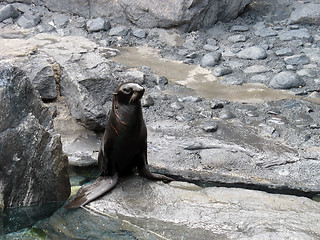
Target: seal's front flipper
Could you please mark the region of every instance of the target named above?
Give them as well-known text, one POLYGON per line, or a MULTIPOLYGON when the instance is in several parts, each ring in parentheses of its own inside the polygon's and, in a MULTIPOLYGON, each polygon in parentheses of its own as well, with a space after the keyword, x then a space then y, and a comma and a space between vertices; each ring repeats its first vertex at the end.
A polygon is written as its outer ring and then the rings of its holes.
POLYGON ((161 174, 158 174, 150 172, 150 171, 147 165, 144 165, 142 169, 139 170, 139 175, 148 179, 153 180, 161 180, 166 183, 173 181, 175 180, 171 178, 161 174))
POLYGON ((65 208, 70 209, 72 209, 80 207, 92 201, 110 191, 115 187, 118 181, 118 175, 116 172, 111 178, 106 176, 101 177, 103 176, 97 178, 95 182, 87 186, 82 187, 77 193, 74 199, 68 203, 65 207, 65 208))

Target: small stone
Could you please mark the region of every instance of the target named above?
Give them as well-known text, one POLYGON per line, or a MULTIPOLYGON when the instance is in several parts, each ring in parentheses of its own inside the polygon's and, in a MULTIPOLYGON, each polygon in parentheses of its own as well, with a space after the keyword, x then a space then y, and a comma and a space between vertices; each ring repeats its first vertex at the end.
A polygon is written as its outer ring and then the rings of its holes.
POLYGON ((259 29, 254 32, 254 33, 256 36, 265 37, 269 37, 276 36, 279 34, 271 28, 261 28, 263 29, 259 29))
POLYGON ((209 44, 205 44, 203 47, 204 50, 209 51, 216 51, 220 48, 218 46, 209 44))
POLYGON ((173 102, 175 103, 170 104, 170 107, 176 110, 181 110, 185 107, 180 103, 178 102, 173 102))
POLYGON ((276 51, 275 50, 275 55, 278 56, 289 56, 293 55, 293 52, 291 48, 282 48, 284 49, 280 49, 276 51))
POLYGON ((275 75, 272 79, 270 83, 270 85, 272 88, 279 89, 283 89, 298 88, 305 85, 305 83, 300 77, 300 76, 293 72, 288 71, 284 71, 275 75))
POLYGON ((265 59, 267 57, 267 53, 266 52, 263 48, 255 46, 254 46, 247 48, 241 51, 237 54, 237 57, 243 59, 253 59, 251 60, 265 59))
POLYGON ((109 34, 111 36, 123 36, 127 35, 128 31, 128 28, 125 26, 119 26, 117 27, 111 28, 109 34))
POLYGON ((63 15, 56 15, 53 20, 53 21, 55 25, 56 26, 60 28, 64 28, 68 25, 69 21, 69 18, 67 16, 63 15))
POLYGON ((316 77, 316 72, 312 69, 302 69, 300 70, 296 73, 300 76, 304 76, 313 78, 316 77))
POLYGON ((244 68, 244 73, 249 74, 263 73, 268 71, 270 70, 266 67, 262 65, 254 65, 249 67, 245 69, 244 68))
POLYGON ((215 52, 213 53, 209 53, 204 55, 200 61, 201 68, 202 67, 212 67, 218 64, 219 61, 221 57, 221 53, 219 52, 215 52))
POLYGON ((230 30, 234 32, 245 32, 249 30, 249 27, 245 25, 234 25, 236 26, 232 26, 230 30))
POLYGON ((177 100, 180 102, 191 102, 193 103, 200 102, 203 100, 199 97, 193 96, 188 96, 180 98, 177 100))
POLYGON ((225 120, 236 118, 236 117, 230 110, 224 109, 226 110, 222 110, 219 114, 219 118, 225 120))
POLYGON ((226 85, 242 85, 244 82, 245 81, 241 78, 233 76, 226 76, 228 77, 224 77, 221 81, 221 83, 225 84, 226 85))
POLYGON ((145 82, 145 73, 141 72, 143 71, 135 70, 130 70, 125 73, 126 80, 131 81, 133 81, 137 83, 142 84, 145 82))
POLYGON ((211 109, 219 109, 224 107, 224 103, 221 101, 214 100, 211 102, 211 106, 210 104, 211 109))
POLYGON ((159 85, 163 86, 164 85, 168 84, 168 79, 164 76, 160 76, 156 78, 156 84, 159 85))
POLYGON ((211 118, 212 116, 212 112, 207 110, 203 110, 205 111, 201 111, 199 114, 199 117, 202 118, 211 118))
POLYGON ((320 24, 320 4, 309 3, 304 5, 303 5, 300 7, 295 9, 291 14, 289 20, 289 24, 293 24, 297 23, 302 24, 313 24, 317 26, 320 24))
POLYGON ((300 55, 296 55, 285 57, 284 60, 286 64, 295 65, 305 65, 310 63, 310 60, 308 56, 307 58, 307 56, 303 54, 298 54, 300 55))
POLYGON ((149 95, 148 95, 142 99, 142 106, 145 107, 149 107, 154 105, 154 99, 149 95))
POLYGON ((9 4, 5 6, 0 9, 0 22, 2 22, 4 20, 11 18, 17 18, 19 15, 19 13, 13 5, 9 4))
POLYGON ((212 72, 214 76, 218 77, 227 75, 231 73, 232 73, 232 69, 228 67, 223 67, 217 66, 219 67, 215 67, 212 72))
POLYGON ((228 39, 228 41, 236 43, 237 42, 245 42, 248 38, 247 36, 240 34, 236 35, 235 35, 228 37, 227 41, 228 39))
POLYGON ((184 114, 182 115, 177 115, 176 118, 178 121, 183 122, 189 122, 193 120, 195 118, 190 114, 184 114))
POLYGON ((133 36, 134 36, 141 39, 146 38, 147 34, 147 32, 145 30, 141 29, 140 29, 134 28, 136 29, 132 29, 132 32, 133 36))
POLYGON ((39 24, 41 20, 41 16, 39 15, 24 14, 18 19, 17 24, 21 27, 26 28, 30 28, 35 27, 39 24))
POLYGON ((205 132, 216 132, 218 129, 218 124, 215 122, 207 122, 209 123, 205 123, 200 126, 205 132))
POLYGON ((92 19, 88 20, 86 25, 89 32, 96 32, 104 30, 106 30, 110 29, 111 26, 109 20, 102 18, 94 18, 96 19, 92 19))
POLYGON ((187 58, 194 59, 198 57, 198 54, 195 52, 191 52, 193 53, 190 53, 184 56, 187 58))
POLYGON ((320 98, 320 93, 316 91, 312 91, 314 92, 310 93, 308 97, 313 98, 320 98))

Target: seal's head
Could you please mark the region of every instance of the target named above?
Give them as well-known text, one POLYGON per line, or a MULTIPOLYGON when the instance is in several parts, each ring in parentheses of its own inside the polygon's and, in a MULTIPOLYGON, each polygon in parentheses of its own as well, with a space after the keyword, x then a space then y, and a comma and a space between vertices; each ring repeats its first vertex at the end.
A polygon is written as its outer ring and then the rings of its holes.
POLYGON ((124 83, 117 87, 117 88, 114 93, 114 96, 118 99, 116 100, 124 104, 133 104, 137 102, 141 99, 143 95, 145 90, 143 87, 136 83, 130 82, 126 82, 128 83, 124 83))

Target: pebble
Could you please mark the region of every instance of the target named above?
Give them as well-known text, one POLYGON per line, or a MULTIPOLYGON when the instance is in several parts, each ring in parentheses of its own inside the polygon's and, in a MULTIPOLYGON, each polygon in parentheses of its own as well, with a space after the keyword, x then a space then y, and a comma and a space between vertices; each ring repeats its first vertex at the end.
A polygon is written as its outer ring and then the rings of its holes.
POLYGON ((218 46, 209 44, 205 44, 203 47, 204 50, 209 51, 216 51, 220 48, 218 46))
POLYGON ((39 24, 41 20, 41 16, 39 15, 24 14, 18 19, 17 24, 21 27, 26 28, 30 28, 35 27, 39 24))
POLYGON ((214 76, 218 77, 227 75, 231 73, 232 73, 232 69, 228 67, 224 67, 218 66, 214 68, 212 72, 214 76))
POLYGON ((255 65, 248 67, 245 69, 244 68, 244 73, 249 74, 259 73, 263 73, 268 71, 270 70, 266 67, 262 65, 255 65))
POLYGON ((234 25, 236 26, 232 26, 230 30, 234 32, 245 32, 249 30, 249 27, 245 25, 234 25))
POLYGON ((156 79, 156 84, 159 85, 163 86, 167 84, 168 84, 168 79, 164 76, 158 76, 156 79))
POLYGON ((2 22, 4 20, 11 18, 17 18, 19 15, 19 13, 13 5, 9 4, 5 6, 0 9, 0 22, 2 22))
POLYGON ((142 29, 135 28, 131 30, 133 31, 132 32, 133 36, 134 36, 141 39, 146 38, 147 34, 147 33, 146 31, 142 29))
POLYGON ((127 35, 128 31, 128 28, 125 26, 119 26, 117 27, 111 28, 109 34, 111 36, 123 36, 127 35))
POLYGON ((182 104, 178 102, 173 102, 175 103, 171 103, 170 106, 171 108, 176 110, 180 110, 184 109, 184 108, 183 104, 182 104))
POLYGON ((237 57, 243 59, 250 59, 254 60, 263 59, 267 58, 267 54, 265 50, 263 48, 256 46, 251 46, 253 47, 249 47, 243 50, 238 53, 237 52, 237 57))
POLYGON ((310 58, 303 54, 299 54, 297 55, 289 56, 284 58, 285 63, 291 65, 305 65, 310 63, 310 58))
POLYGON ((218 64, 219 61, 221 57, 221 53, 219 52, 215 52, 206 54, 201 58, 200 63, 201 67, 213 67, 218 64))
POLYGON ((221 83, 225 84, 226 85, 241 85, 245 82, 244 81, 242 78, 235 76, 226 76, 228 77, 224 77, 221 81, 221 83))
POLYGON ((297 70, 297 74, 300 76, 304 76, 313 78, 316 77, 316 72, 312 69, 302 69, 298 71, 297 70))
POLYGON ((216 132, 218 129, 218 124, 216 122, 212 121, 213 122, 208 122, 203 124, 200 126, 202 130, 203 129, 206 132, 216 132))
POLYGON ((224 107, 224 102, 217 100, 212 100, 210 106, 211 109, 219 109, 224 107))
POLYGON ((262 28, 257 30, 253 33, 257 36, 264 37, 269 37, 276 36, 279 34, 271 28, 262 28))
POLYGON ((275 50, 275 55, 278 56, 289 56, 293 55, 293 52, 291 48, 282 48, 284 49, 280 49, 276 51, 275 50))
POLYGON ((275 75, 272 79, 270 83, 270 87, 277 89, 284 89, 297 88, 305 85, 305 82, 301 79, 299 75, 293 72, 289 71, 284 71, 275 75))
POLYGON ((141 102, 143 107, 149 107, 154 105, 154 99, 149 95, 147 95, 147 96, 143 98, 141 102))
POLYGON ((69 18, 67 16, 63 15, 56 15, 53 20, 55 26, 56 26, 60 28, 64 28, 68 25, 69 21, 69 18))
POLYGON ((219 118, 225 120, 236 118, 236 116, 229 110, 226 109, 222 110, 219 114, 219 118))
POLYGON ((279 33, 279 39, 283 41, 289 41, 295 39, 300 39, 305 40, 309 42, 311 42, 313 41, 313 37, 312 36, 308 31, 309 30, 303 29, 299 29, 297 30, 281 31, 283 32, 279 33))
POLYGON ((237 42, 245 42, 248 38, 247 36, 240 34, 236 35, 235 35, 228 37, 227 41, 228 39, 228 41, 236 43, 237 42))
POLYGON ((109 20, 102 18, 97 18, 89 20, 88 20, 86 24, 87 30, 90 32, 96 32, 104 30, 106 30, 110 29, 111 26, 109 20))

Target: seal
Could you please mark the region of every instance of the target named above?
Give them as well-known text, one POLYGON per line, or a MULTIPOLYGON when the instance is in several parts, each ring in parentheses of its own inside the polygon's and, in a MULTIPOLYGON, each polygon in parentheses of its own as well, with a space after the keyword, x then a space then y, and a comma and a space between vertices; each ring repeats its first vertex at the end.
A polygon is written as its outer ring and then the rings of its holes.
POLYGON ((127 82, 118 86, 113 94, 113 100, 111 112, 104 132, 98 157, 98 162, 101 174, 93 184, 81 188, 74 199, 70 201, 66 208, 71 209, 81 207, 110 191, 117 185, 119 176, 124 176, 132 174, 136 170, 138 170, 139 175, 148 179, 155 180, 161 180, 168 183, 174 179, 163 175, 150 172, 147 160, 147 129, 143 117, 141 105, 141 99, 145 91, 143 87, 136 83, 131 82, 127 82))

